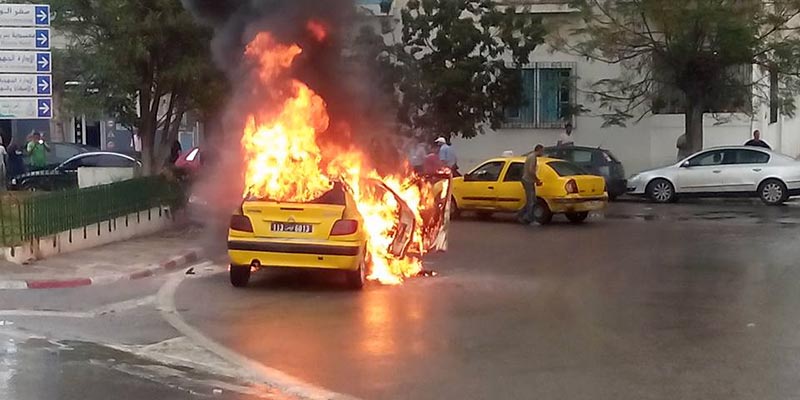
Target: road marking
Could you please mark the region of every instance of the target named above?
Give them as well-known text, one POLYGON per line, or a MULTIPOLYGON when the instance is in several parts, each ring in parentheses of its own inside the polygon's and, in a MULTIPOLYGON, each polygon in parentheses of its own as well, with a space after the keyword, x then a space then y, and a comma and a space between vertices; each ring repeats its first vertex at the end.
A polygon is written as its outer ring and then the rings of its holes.
POLYGON ((183 273, 171 277, 160 289, 157 295, 157 307, 166 321, 182 334, 199 346, 208 350, 229 362, 246 370, 249 379, 267 385, 287 394, 310 400, 357 400, 354 397, 330 391, 301 380, 276 369, 265 366, 234 351, 211 339, 184 321, 178 312, 175 303, 175 295, 178 288, 186 277, 183 273))

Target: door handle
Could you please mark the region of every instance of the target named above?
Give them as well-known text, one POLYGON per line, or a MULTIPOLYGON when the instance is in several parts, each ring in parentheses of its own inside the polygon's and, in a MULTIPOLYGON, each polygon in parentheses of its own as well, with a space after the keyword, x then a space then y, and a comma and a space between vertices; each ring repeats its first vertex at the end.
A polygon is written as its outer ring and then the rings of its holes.
POLYGON ((754 168, 753 171, 756 172, 760 172, 763 170, 760 168, 754 168))
POLYGON ((494 186, 490 186, 487 188, 491 190, 495 189, 494 186))
POLYGON ((722 172, 722 170, 713 170, 712 172, 716 174, 718 174, 722 172))

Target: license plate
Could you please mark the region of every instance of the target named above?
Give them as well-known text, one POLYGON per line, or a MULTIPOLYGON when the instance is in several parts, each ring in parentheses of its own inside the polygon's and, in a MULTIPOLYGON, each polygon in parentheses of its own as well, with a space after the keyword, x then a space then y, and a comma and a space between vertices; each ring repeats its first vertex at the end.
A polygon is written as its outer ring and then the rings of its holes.
POLYGON ((312 233, 313 229, 312 224, 284 223, 273 222, 271 225, 271 230, 274 232, 300 233, 312 233))

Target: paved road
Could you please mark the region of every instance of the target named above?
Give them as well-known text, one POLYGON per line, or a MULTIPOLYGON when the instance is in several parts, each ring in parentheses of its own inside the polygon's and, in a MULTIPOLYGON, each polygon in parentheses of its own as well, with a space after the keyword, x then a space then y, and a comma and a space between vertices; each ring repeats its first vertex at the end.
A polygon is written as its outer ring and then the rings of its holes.
MULTIPOLYGON (((437 278, 414 279, 399 287, 371 286, 361 294, 344 291, 338 276, 273 272, 258 277, 250 290, 232 290, 224 274, 215 274, 206 266, 196 266, 197 275, 160 275, 146 280, 65 290, 0 292, 0 398, 11 400, 49 399, 283 399, 287 396, 260 384, 258 369, 175 327, 174 317, 179 316, 204 335, 267 366, 327 389, 368 399, 515 399, 519 398, 574 399, 747 399, 800 398, 798 282, 800 207, 767 208, 752 202, 691 202, 665 206, 636 203, 615 203, 606 215, 580 227, 561 223, 542 229, 528 229, 503 220, 481 221, 469 219, 453 224, 450 253, 430 258, 427 265, 441 273, 437 278), (183 277, 174 298, 170 289, 183 277)), ((208 246, 223 239, 197 233, 197 244, 208 246)))
POLYGON ((800 281, 799 210, 793 206, 768 209, 757 204, 704 202, 658 207, 645 204, 617 204, 603 217, 581 227, 562 223, 537 230, 502 221, 457 221, 451 229, 451 252, 431 258, 429 266, 442 274, 438 278, 415 279, 399 287, 372 286, 360 294, 343 291, 337 276, 271 272, 257 278, 249 290, 231 289, 224 274, 186 281, 178 288, 177 305, 183 317, 215 340, 259 362, 328 389, 368 399, 674 399, 716 399, 797 398, 800 394, 800 281))

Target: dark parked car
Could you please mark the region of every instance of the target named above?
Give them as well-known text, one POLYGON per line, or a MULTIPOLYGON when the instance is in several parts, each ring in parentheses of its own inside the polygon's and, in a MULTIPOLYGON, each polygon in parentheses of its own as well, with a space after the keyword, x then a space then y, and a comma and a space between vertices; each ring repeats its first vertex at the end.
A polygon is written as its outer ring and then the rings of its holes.
POLYGON ((53 169, 48 169, 30 172, 17 176, 11 179, 10 189, 14 190, 47 191, 78 187, 78 168, 83 167, 132 167, 141 166, 140 162, 129 156, 120 153, 104 152, 91 152, 76 155, 65 161, 53 169))
POLYGON ((545 148, 545 155, 554 158, 562 159, 576 164, 591 173, 602 176, 606 179, 607 189, 609 196, 612 200, 621 195, 626 193, 627 189, 626 175, 622 164, 610 151, 600 148, 577 146, 559 146, 545 148))

